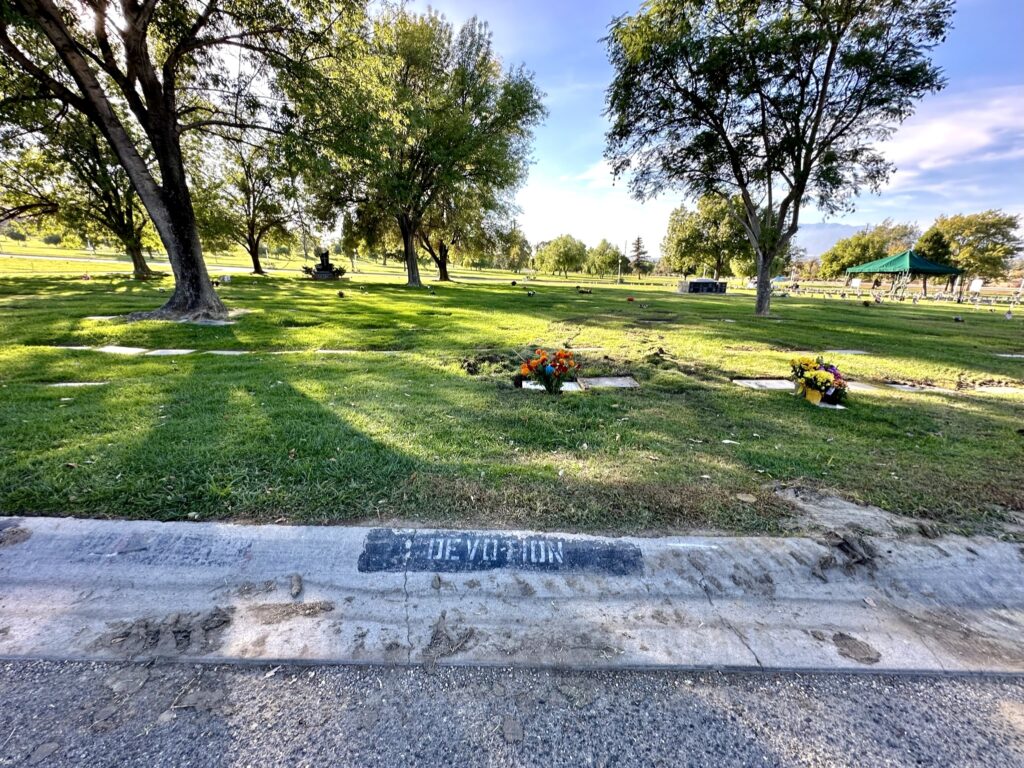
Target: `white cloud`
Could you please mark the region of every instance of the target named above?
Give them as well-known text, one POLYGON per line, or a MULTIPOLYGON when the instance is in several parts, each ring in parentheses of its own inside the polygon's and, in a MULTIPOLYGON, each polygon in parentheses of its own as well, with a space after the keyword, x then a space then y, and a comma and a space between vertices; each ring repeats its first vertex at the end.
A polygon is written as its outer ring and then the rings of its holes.
POLYGON ((624 180, 613 184, 606 163, 598 163, 575 177, 533 177, 516 198, 523 211, 521 219, 525 233, 534 243, 568 233, 594 247, 604 237, 620 247, 640 236, 651 254, 657 256, 671 210, 679 204, 677 200, 662 198, 642 203, 631 198, 624 180))
POLYGON ((901 169, 887 188, 894 189, 911 182, 923 172, 945 168, 971 161, 989 162, 1024 157, 1024 85, 989 89, 978 92, 940 95, 927 101, 917 113, 903 124, 892 138, 879 146, 884 155, 901 169))

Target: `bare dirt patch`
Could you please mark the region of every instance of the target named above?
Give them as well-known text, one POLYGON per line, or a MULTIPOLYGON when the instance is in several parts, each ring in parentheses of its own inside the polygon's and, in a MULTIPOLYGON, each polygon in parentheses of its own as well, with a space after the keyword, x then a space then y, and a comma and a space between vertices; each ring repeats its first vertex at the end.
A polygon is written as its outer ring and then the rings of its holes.
POLYGON ((446 612, 442 612, 435 623, 431 638, 423 653, 425 660, 429 663, 435 663, 438 659, 454 655, 466 647, 469 642, 474 638, 475 631, 472 627, 461 631, 457 626, 449 629, 446 612))
POLYGON ((249 609, 255 616, 261 624, 267 625, 278 624, 296 618, 312 618, 333 611, 335 607, 334 603, 327 601, 319 601, 308 603, 268 603, 256 605, 249 609))
POLYGON ((173 613, 161 618, 148 617, 130 621, 111 622, 108 626, 108 630, 93 643, 92 648, 116 651, 130 657, 141 655, 170 656, 195 655, 205 655, 220 647, 224 631, 231 622, 233 609, 216 607, 210 611, 199 613, 173 613))
POLYGON ((21 526, 16 525, 0 529, 0 548, 12 546, 25 542, 31 537, 31 530, 21 526))
POLYGON ((881 659, 881 654, 872 646, 845 633, 833 633, 832 641, 840 655, 862 664, 877 664, 881 659))
POLYGON ((827 493, 803 487, 790 487, 777 490, 775 496, 792 505, 797 512, 786 524, 790 529, 840 531, 853 531, 881 537, 896 537, 916 528, 919 520, 894 514, 877 507, 857 504, 827 493))

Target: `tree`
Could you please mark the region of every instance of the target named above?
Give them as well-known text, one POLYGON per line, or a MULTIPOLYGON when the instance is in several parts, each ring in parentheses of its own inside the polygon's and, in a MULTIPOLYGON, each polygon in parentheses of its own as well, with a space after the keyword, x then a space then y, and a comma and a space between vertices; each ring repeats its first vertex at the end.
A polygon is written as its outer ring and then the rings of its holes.
POLYGON ((154 276, 143 255, 144 242, 148 239, 148 219, 129 178, 95 128, 79 114, 55 115, 50 140, 21 146, 0 160, 0 211, 20 211, 22 216, 31 216, 70 231, 86 241, 102 239, 111 235, 120 243, 133 262, 133 274, 136 279, 147 279, 154 276))
POLYGON ((324 206, 339 209, 355 203, 373 220, 387 214, 396 222, 402 237, 409 286, 421 286, 416 250, 422 224, 435 206, 450 206, 457 197, 484 198, 514 189, 524 179, 532 130, 545 114, 533 76, 521 68, 503 71, 486 25, 473 17, 456 33, 444 17, 432 11, 421 15, 400 9, 385 12, 372 24, 372 34, 361 65, 325 74, 332 89, 317 100, 302 100, 300 111, 310 126, 322 125, 329 149, 311 164, 322 175, 326 163, 333 181, 318 189, 324 206), (323 96, 343 98, 344 109, 324 107, 323 96), (357 125, 358 148, 351 152, 352 124, 357 125))
POLYGON ((636 15, 619 18, 612 24, 607 44, 615 74, 606 99, 611 119, 606 154, 616 175, 631 173, 631 190, 642 200, 674 187, 695 195, 740 196, 743 202, 741 222, 755 252, 758 278, 756 314, 769 314, 772 265, 798 231, 800 208, 808 198, 826 214, 851 207, 853 196, 864 187, 877 190, 892 168, 875 146, 912 112, 917 99, 944 86, 940 71, 928 58, 932 49, 944 39, 952 13, 952 0, 650 0, 636 15))
POLYGON ((974 214, 938 217, 929 233, 935 230, 943 235, 949 246, 951 263, 963 271, 965 277, 977 277, 996 280, 1006 274, 1011 259, 1024 249, 1024 242, 1019 235, 1020 217, 997 210, 989 210, 974 214))
POLYGON ((747 261, 752 261, 752 249, 740 221, 742 202, 737 199, 730 201, 714 195, 705 195, 698 200, 696 210, 688 211, 683 207, 675 209, 670 216, 668 229, 662 244, 662 260, 668 260, 669 270, 686 275, 697 272, 703 268, 710 269, 716 281, 723 275, 732 274, 731 263, 734 259, 747 257, 747 261))
POLYGON ((561 235, 553 240, 540 244, 537 249, 535 258, 537 270, 553 274, 562 273, 567 277, 570 271, 575 272, 582 270, 587 256, 587 249, 585 244, 569 235, 561 235))
POLYGON ((288 200, 295 195, 284 172, 285 165, 279 147, 272 139, 255 144, 256 137, 237 137, 227 141, 224 173, 221 197, 229 239, 247 249, 255 274, 265 274, 260 258, 261 246, 267 238, 289 239, 291 235, 289 228, 292 218, 288 200))
POLYGON ((946 237, 940 229, 933 225, 917 241, 914 246, 914 250, 924 258, 937 264, 948 265, 952 263, 952 248, 946 237))
MULTIPOLYGON (((944 234, 933 225, 929 230, 919 237, 913 249, 926 259, 935 263, 945 265, 952 265, 952 250, 949 242, 944 234)), ((928 278, 926 274, 923 278, 923 294, 927 297, 928 287, 928 278)), ((950 276, 947 285, 951 287, 955 280, 955 276, 950 276)))
POLYGON ((500 233, 494 266, 498 269, 503 269, 518 273, 527 268, 533 255, 533 250, 529 241, 517 225, 513 223, 512 227, 500 233))
POLYGON ((220 318, 226 312, 210 283, 203 256, 182 148, 183 138, 188 132, 238 126, 237 106, 256 97, 231 86, 256 82, 262 61, 278 61, 288 56, 288 46, 306 25, 296 10, 284 0, 123 0, 113 9, 109 0, 94 0, 73 4, 67 0, 5 0, 0 17, 0 103, 6 116, 23 119, 28 105, 46 100, 81 114, 96 126, 132 182, 169 256, 176 287, 164 307, 146 315, 157 318, 220 318), (225 53, 229 48, 240 52, 237 69, 225 53), (141 134, 135 137, 123 112, 128 112, 141 134), (242 51, 256 67, 242 66, 242 51), (213 96, 226 93, 229 97, 221 104, 213 96), (244 70, 241 78, 233 79, 234 71, 244 70))
POLYGON ((498 192, 487 185, 481 185, 474 188, 464 187, 448 190, 446 194, 440 194, 422 220, 417 234, 422 245, 438 268, 438 281, 450 281, 448 270, 450 254, 453 249, 460 249, 465 257, 475 253, 479 258, 497 249, 500 236, 500 220, 504 219, 513 208, 511 204, 499 197, 498 192))
POLYGON ((608 274, 618 274, 620 270, 624 273, 628 273, 632 267, 629 261, 619 248, 615 246, 606 239, 602 239, 597 246, 588 250, 584 264, 585 272, 603 277, 608 274))
POLYGON ((912 248, 919 235, 919 230, 916 225, 895 223, 886 218, 880 225, 866 228, 838 242, 821 256, 820 276, 826 279, 836 279, 843 276, 848 268, 896 254, 912 248))
POLYGON ((631 265, 631 269, 640 275, 646 275, 653 271, 654 267, 648 257, 648 253, 641 237, 637 237, 632 244, 630 256, 629 260, 631 265))
POLYGON ((881 242, 885 256, 898 254, 913 248, 915 244, 921 235, 921 229, 914 223, 897 223, 888 218, 871 229, 872 236, 881 242))

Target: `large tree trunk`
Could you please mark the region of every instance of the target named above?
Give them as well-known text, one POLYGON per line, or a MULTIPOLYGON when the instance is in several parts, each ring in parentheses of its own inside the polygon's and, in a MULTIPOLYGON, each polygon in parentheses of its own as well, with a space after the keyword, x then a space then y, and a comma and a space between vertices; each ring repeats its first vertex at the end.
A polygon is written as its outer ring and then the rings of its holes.
POLYGON ((438 253, 436 262, 438 267, 438 281, 450 281, 450 277, 448 271, 448 253, 449 253, 447 244, 440 242, 438 249, 438 253))
MULTIPOLYGON (((160 172, 159 185, 115 110, 102 85, 65 25, 62 13, 51 0, 36 0, 24 3, 24 7, 51 43, 82 94, 73 104, 93 122, 105 138, 132 182, 167 252, 176 282, 174 291, 164 306, 152 312, 136 313, 131 317, 139 319, 219 319, 226 316, 226 310, 213 289, 208 276, 197 231, 194 211, 184 171, 177 116, 173 111, 173 99, 166 98, 168 90, 173 96, 173 83, 149 84, 154 88, 165 88, 163 105, 150 104, 146 121, 140 121, 150 141, 160 172)), ((126 52, 130 72, 135 65, 148 79, 156 80, 144 46, 126 52)))
POLYGON ((259 241, 249 237, 247 249, 253 266, 253 274, 264 275, 266 274, 261 263, 259 251, 260 246, 259 241))
POLYGON ((407 285, 411 287, 422 287, 417 257, 415 240, 417 227, 406 214, 402 214, 397 217, 404 245, 404 255, 407 271, 407 285))
POLYGON ((925 276, 923 276, 923 297, 927 297, 928 285, 928 278, 925 274, 925 276))
POLYGON ((775 256, 758 252, 757 257, 757 289, 755 308, 755 315, 763 317, 770 315, 771 283, 771 266, 775 256))
POLYGON ((127 254, 131 258, 133 265, 133 278, 140 280, 144 280, 153 278, 157 275, 151 269, 143 256, 141 244, 137 239, 131 238, 123 241, 124 246, 127 254))

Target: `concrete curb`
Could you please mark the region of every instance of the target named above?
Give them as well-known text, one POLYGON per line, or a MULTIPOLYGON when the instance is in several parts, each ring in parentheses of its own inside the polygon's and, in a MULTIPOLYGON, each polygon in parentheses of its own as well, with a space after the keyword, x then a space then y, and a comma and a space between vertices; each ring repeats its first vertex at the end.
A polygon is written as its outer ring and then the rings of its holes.
POLYGON ((1024 552, 1019 545, 974 539, 925 540, 693 537, 618 539, 523 532, 399 531, 334 527, 241 526, 209 523, 118 522, 44 518, 0 518, 0 657, 66 659, 173 659, 202 662, 358 663, 531 666, 596 668, 1024 673, 1024 552))

